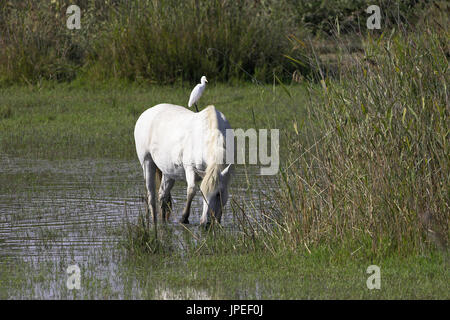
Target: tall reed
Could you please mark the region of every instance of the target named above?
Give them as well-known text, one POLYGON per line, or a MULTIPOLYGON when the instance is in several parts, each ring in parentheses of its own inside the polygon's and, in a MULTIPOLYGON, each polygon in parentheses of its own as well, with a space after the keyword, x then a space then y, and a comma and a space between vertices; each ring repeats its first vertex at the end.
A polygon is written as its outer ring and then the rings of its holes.
POLYGON ((449 234, 449 142, 448 59, 449 51, 447 30, 425 23, 417 30, 396 30, 366 37, 363 41, 364 53, 351 55, 352 63, 343 64, 333 81, 317 71, 321 86, 310 85, 310 93, 320 98, 311 100, 308 109, 307 125, 299 132, 296 126, 288 141, 289 155, 282 170, 280 189, 271 199, 276 205, 269 215, 276 223, 271 237, 284 247, 309 248, 317 244, 340 244, 370 254, 404 254, 421 251, 431 246, 446 248, 449 234))

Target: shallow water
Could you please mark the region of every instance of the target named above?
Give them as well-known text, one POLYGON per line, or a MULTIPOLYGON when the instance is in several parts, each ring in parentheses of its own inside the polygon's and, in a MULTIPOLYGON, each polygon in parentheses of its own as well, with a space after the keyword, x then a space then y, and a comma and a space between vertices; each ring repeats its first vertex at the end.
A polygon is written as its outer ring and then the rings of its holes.
MULTIPOLYGON (((123 292, 128 290, 127 296, 139 298, 139 289, 135 282, 126 283, 118 277, 120 256, 115 259, 110 257, 120 254, 117 248, 121 237, 120 230, 124 227, 125 219, 136 223, 138 215, 145 213, 143 198, 145 190, 141 169, 137 161, 99 159, 91 160, 61 160, 57 161, 14 158, 3 156, 0 159, 0 259, 14 264, 19 261, 31 270, 51 261, 54 273, 63 274, 68 265, 76 264, 89 272, 86 276, 95 280, 106 278, 115 293, 113 297, 119 298, 124 297, 123 292)), ((26 290, 11 290, 7 288, 0 288, 7 298, 68 298, 67 293, 61 280, 67 277, 58 277, 44 283, 34 280, 26 290)), ((257 181, 256 169, 246 170, 237 167, 230 190, 230 200, 226 206, 222 221, 222 226, 232 228, 235 223, 230 205, 231 198, 258 198, 249 189, 248 180, 257 181)), ((181 230, 177 222, 181 215, 186 195, 185 183, 177 182, 172 191, 174 212, 168 225, 175 230, 181 230)), ((198 192, 193 202, 190 222, 194 227, 199 224, 202 205, 202 199, 198 192)), ((155 298, 179 297, 181 293, 172 293, 163 284, 155 290, 155 298)), ((208 297, 208 293, 189 291, 188 295, 195 298, 208 297)), ((84 298, 103 298, 109 296, 103 292, 99 295, 90 293, 84 298)))

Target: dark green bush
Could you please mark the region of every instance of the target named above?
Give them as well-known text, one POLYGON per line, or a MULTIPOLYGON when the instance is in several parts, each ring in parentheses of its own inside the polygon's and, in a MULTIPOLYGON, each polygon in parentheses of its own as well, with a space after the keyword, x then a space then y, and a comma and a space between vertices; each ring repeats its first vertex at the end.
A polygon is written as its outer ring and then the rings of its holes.
POLYGON ((170 83, 180 80, 197 81, 203 74, 220 82, 235 79, 251 80, 252 76, 262 81, 273 80, 273 72, 292 71, 294 66, 282 56, 289 50, 288 35, 298 29, 294 21, 292 12, 285 2, 267 2, 259 3, 247 0, 231 1, 166 1, 162 2, 144 1, 98 1, 78 1, 81 8, 81 30, 67 30, 66 25, 68 1, 37 2, 31 1, 8 1, 0 6, 1 19, 0 26, 1 41, 0 54, 0 80, 12 82, 36 82, 46 79, 62 81, 73 80, 78 74, 96 80, 114 77, 132 80, 143 80, 162 83, 170 83))

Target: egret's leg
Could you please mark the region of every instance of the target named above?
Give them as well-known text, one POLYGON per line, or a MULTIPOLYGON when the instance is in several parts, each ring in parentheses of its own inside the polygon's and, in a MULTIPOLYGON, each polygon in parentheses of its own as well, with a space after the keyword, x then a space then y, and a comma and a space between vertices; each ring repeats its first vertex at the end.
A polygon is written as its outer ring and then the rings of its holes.
POLYGON ((195 187, 195 173, 192 168, 186 168, 187 193, 187 200, 185 208, 184 208, 182 217, 180 221, 180 222, 185 224, 189 224, 189 220, 188 220, 190 213, 191 204, 196 192, 195 187))
POLYGON ((194 103, 195 109, 196 107, 196 112, 199 112, 197 105, 197 103, 194 103))
POLYGON ((165 174, 162 177, 161 184, 159 192, 159 198, 161 205, 162 220, 165 222, 167 221, 170 214, 170 212, 172 208, 172 201, 170 192, 175 182, 175 180, 167 178, 165 174))

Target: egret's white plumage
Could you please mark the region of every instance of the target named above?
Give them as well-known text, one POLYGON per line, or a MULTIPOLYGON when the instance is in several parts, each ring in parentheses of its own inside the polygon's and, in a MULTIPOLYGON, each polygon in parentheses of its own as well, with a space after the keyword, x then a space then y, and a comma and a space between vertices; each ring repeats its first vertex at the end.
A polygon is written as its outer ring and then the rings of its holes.
POLYGON ((190 97, 188 104, 188 107, 191 107, 192 105, 196 105, 196 104, 200 98, 206 86, 207 81, 208 82, 205 76, 202 76, 201 79, 201 83, 197 84, 192 91, 190 97))

